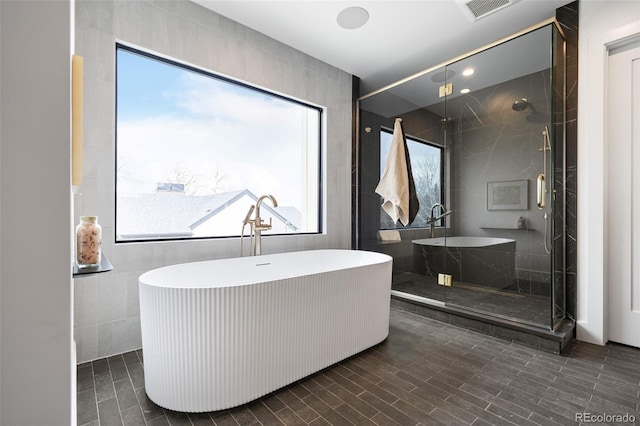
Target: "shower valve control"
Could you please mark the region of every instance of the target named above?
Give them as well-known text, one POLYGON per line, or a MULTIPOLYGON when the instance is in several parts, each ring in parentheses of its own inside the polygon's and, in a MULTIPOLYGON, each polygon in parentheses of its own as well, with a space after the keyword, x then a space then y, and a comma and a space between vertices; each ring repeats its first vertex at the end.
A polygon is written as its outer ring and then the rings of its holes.
POLYGON ((444 274, 440 273, 438 275, 438 284, 441 285, 450 287, 452 284, 452 276, 448 274, 444 274))

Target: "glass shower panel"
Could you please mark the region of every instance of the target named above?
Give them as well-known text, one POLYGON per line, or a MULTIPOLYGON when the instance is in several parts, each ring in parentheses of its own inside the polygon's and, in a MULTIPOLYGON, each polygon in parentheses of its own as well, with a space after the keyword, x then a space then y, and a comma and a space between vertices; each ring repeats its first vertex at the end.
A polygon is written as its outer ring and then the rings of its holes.
POLYGON ((452 307, 483 316, 491 316, 547 329, 556 328, 565 317, 565 124, 565 50, 561 30, 552 22, 458 60, 449 61, 446 66, 416 74, 359 99, 358 111, 359 137, 356 154, 358 161, 357 236, 358 248, 383 252, 394 257, 392 293, 397 298, 452 307), (375 191, 387 161, 392 139, 394 124, 399 117, 402 121, 420 207, 414 222, 405 226, 393 221, 380 207, 383 201, 375 191))
MULTIPOLYGON (((444 164, 447 156, 444 144, 444 119, 443 110, 431 106, 440 102, 439 89, 445 82, 444 67, 408 79, 359 101, 359 193, 358 248, 386 253, 393 257, 393 276, 392 289, 395 296, 415 300, 421 300, 431 303, 444 303, 444 287, 437 285, 437 271, 431 258, 426 258, 424 253, 429 251, 428 241, 431 234, 431 206, 441 202, 447 190, 444 178, 444 164), (381 207, 383 200, 375 191, 385 167, 393 137, 394 124, 397 118, 401 119, 409 154, 410 164, 420 208, 413 222, 404 226, 399 221, 395 223, 381 207)), ((433 234, 442 235, 446 220, 438 220, 433 223, 433 234)))
POLYGON ((553 176, 551 144, 552 114, 552 25, 548 25, 450 64, 446 68, 450 92, 446 99, 446 147, 450 157, 450 191, 445 203, 452 212, 450 216, 451 225, 445 238, 446 270, 452 277, 452 285, 445 290, 445 305, 529 324, 549 328, 552 324, 553 265, 551 251, 553 176))

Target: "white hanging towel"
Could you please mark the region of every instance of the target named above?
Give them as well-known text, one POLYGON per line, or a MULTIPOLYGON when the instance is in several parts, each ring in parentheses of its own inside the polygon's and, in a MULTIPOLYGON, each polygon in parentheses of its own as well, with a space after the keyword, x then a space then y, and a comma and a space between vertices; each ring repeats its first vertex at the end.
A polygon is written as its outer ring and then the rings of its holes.
POLYGON ((410 173, 410 165, 407 164, 408 157, 401 123, 402 119, 398 118, 395 120, 392 141, 384 171, 379 183, 374 191, 384 198, 382 206, 383 210, 393 219, 394 223, 399 220, 405 226, 413 221, 417 213, 417 207, 414 207, 414 202, 418 203, 413 184, 413 179, 410 173), (413 200, 410 192, 414 193, 413 200))

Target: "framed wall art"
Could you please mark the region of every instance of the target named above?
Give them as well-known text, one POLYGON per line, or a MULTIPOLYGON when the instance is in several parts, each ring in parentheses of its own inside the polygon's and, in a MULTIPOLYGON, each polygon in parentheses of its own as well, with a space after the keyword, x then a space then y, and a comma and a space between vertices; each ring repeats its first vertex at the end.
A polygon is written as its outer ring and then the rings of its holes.
POLYGON ((487 210, 528 210, 528 180, 521 180, 490 182, 487 183, 487 210))

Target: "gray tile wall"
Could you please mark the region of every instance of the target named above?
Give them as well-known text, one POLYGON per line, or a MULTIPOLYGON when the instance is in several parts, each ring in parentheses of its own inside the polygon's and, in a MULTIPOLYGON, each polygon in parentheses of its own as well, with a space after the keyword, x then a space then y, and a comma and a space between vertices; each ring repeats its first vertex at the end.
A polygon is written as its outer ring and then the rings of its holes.
POLYGON ((114 245, 115 95, 115 41, 122 41, 278 92, 326 107, 325 122, 325 234, 319 235, 270 237, 263 240, 263 252, 268 253, 325 248, 349 248, 351 243, 351 158, 352 76, 189 1, 112 1, 78 0, 76 4, 76 53, 84 57, 84 182, 75 196, 74 222, 81 215, 98 215, 103 229, 103 252, 115 267, 112 272, 75 279, 75 335, 78 363, 141 348, 137 279, 140 274, 151 269, 176 263, 238 256, 239 239, 114 245))

